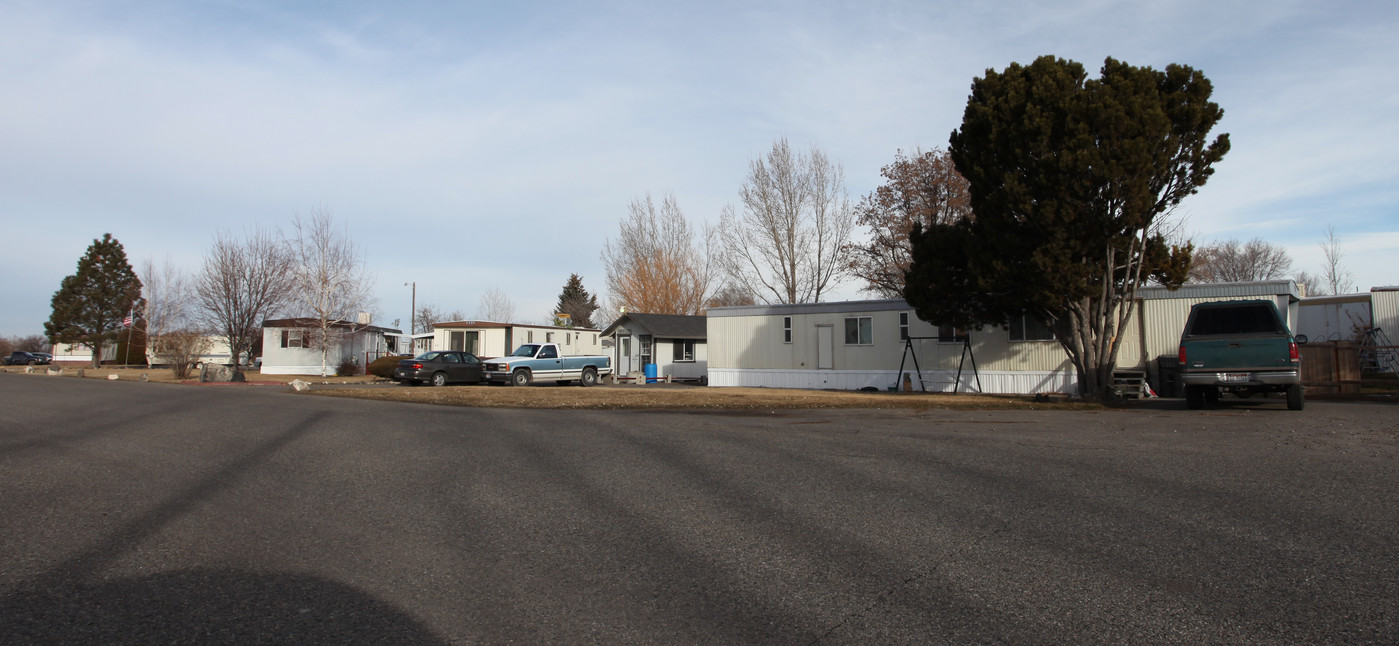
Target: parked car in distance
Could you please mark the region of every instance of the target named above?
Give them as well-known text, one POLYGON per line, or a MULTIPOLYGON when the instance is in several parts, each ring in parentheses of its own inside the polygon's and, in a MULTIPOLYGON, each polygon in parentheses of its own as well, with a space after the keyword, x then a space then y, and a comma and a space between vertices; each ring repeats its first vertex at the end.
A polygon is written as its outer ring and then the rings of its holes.
POLYGON ((35 353, 20 351, 16 351, 4 360, 7 365, 45 365, 51 363, 51 356, 44 353, 35 353))
POLYGON ((444 386, 449 383, 481 383, 483 379, 483 365, 480 359, 471 353, 460 351, 429 351, 412 358, 399 361, 393 377, 405 385, 417 385, 428 382, 434 386, 444 386))
POLYGON ((1188 409, 1199 409, 1218 400, 1222 393, 1230 393, 1241 398, 1272 392, 1284 392, 1289 410, 1301 410, 1304 406, 1297 342, 1305 342, 1305 337, 1294 338, 1271 300, 1202 302, 1192 307, 1179 346, 1179 366, 1188 409))

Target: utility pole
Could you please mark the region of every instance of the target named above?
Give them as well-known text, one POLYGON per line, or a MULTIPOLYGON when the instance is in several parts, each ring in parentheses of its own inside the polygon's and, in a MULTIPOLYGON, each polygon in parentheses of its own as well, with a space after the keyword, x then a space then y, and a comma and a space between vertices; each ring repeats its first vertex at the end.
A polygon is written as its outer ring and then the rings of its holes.
POLYGON ((404 286, 412 286, 412 296, 410 316, 409 343, 409 353, 412 354, 415 352, 413 335, 416 333, 415 325, 416 307, 416 282, 405 282, 404 286))

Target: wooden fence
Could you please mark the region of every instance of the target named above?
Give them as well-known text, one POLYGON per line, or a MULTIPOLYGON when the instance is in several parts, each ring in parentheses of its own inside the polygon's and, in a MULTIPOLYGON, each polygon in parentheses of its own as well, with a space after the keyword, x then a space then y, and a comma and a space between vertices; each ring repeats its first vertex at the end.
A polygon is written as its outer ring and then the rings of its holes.
MULTIPOLYGON (((1396 382, 1393 376, 1376 373, 1376 365, 1367 366, 1363 365, 1362 356, 1369 354, 1372 360, 1377 353, 1381 355, 1399 351, 1399 346, 1380 346, 1331 342, 1327 343, 1306 343, 1298 346, 1301 358, 1302 380, 1309 393, 1361 393, 1363 384, 1387 384, 1391 386, 1396 382)), ((1392 361, 1384 365, 1392 367, 1392 361)))

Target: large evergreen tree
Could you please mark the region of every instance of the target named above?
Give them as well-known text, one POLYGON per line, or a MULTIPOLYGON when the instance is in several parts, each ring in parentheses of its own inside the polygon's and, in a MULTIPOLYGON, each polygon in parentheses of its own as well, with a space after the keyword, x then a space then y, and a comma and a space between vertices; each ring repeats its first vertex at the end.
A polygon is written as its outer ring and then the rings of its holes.
POLYGON ((581 328, 590 328, 594 327, 591 317, 593 312, 599 307, 595 296, 590 294, 582 285, 581 278, 578 274, 572 274, 561 292, 556 309, 556 313, 568 315, 565 317, 557 317, 565 326, 581 328))
POLYGON ((128 261, 122 245, 108 233, 92 243, 78 262, 76 273, 63 279, 60 289, 53 295, 51 319, 45 323, 45 333, 51 343, 82 344, 92 348, 94 367, 100 364, 103 345, 119 336, 124 318, 140 303, 142 285, 128 261))
POLYGON ((1082 64, 1045 55, 1027 67, 1016 64, 974 80, 961 129, 952 133, 949 151, 958 170, 969 182, 972 216, 919 228, 913 237, 913 260, 907 276, 906 297, 924 320, 973 328, 1002 324, 1017 315, 1032 315, 1050 327, 1077 370, 1080 394, 1093 398, 1110 397, 1117 354, 1138 286, 1149 280, 1176 287, 1187 278, 1191 247, 1171 247, 1160 233, 1158 219, 1204 184, 1230 146, 1227 134, 1208 141, 1208 133, 1224 113, 1210 98, 1213 87, 1200 71, 1174 64, 1161 71, 1106 59, 1099 79, 1087 79, 1082 64))

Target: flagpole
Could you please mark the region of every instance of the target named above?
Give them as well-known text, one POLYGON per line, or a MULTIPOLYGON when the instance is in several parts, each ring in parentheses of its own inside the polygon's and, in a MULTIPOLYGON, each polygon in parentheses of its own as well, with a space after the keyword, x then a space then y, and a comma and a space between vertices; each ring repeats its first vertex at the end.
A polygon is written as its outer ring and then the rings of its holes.
POLYGON ((127 319, 130 323, 128 326, 128 344, 123 362, 123 368, 129 367, 129 357, 133 336, 132 334, 134 330, 134 306, 129 311, 127 319))

